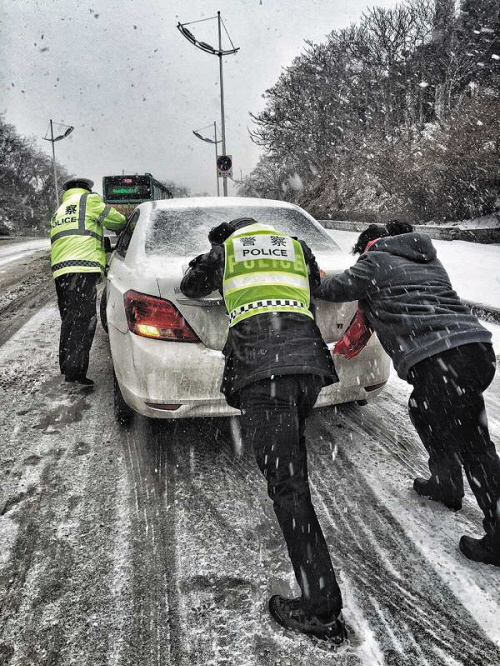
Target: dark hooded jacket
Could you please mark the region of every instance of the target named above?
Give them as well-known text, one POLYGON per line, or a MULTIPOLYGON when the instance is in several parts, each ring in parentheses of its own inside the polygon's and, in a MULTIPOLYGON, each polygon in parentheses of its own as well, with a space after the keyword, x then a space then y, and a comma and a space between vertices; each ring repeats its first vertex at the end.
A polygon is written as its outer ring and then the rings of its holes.
POLYGON ((318 298, 335 302, 359 300, 362 308, 385 350, 391 357, 398 375, 405 380, 411 367, 426 358, 461 345, 478 342, 491 343, 491 335, 461 301, 452 287, 447 273, 437 256, 429 236, 418 233, 407 233, 398 236, 382 238, 374 243, 368 251, 360 256, 356 264, 342 274, 326 279, 312 293, 318 298))
MULTIPOLYGON (((223 352, 225 356, 225 367, 221 390, 231 406, 239 407, 238 390, 250 384, 276 375, 311 374, 320 377, 325 387, 338 381, 331 356, 316 324, 311 318, 298 313, 274 312, 254 315, 229 328, 228 335, 223 352)), ((210 252, 199 256, 192 260, 180 286, 182 293, 191 299, 206 296, 216 290, 222 291, 225 255, 223 246, 215 243, 210 252)), ((319 269, 310 248, 300 240, 308 267, 310 287, 320 285, 319 269)))

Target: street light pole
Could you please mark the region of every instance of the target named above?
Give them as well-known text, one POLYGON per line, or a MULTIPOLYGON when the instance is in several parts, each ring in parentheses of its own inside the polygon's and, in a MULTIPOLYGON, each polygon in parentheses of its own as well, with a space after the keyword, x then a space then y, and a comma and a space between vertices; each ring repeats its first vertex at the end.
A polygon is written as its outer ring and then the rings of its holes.
MULTIPOLYGON (((219 59, 220 85, 221 107, 222 154, 226 156, 226 142, 225 123, 224 100, 223 73, 223 55, 235 54, 240 49, 234 47, 228 34, 232 48, 224 50, 222 47, 222 27, 223 23, 221 18, 220 11, 217 12, 218 32, 218 50, 209 44, 198 40, 186 27, 192 23, 197 23, 215 18, 205 19, 184 24, 178 23, 177 27, 184 37, 194 45, 201 50, 212 55, 217 55, 219 59)), ((227 196, 227 178, 231 168, 232 162, 230 158, 225 158, 225 161, 229 163, 224 170, 221 169, 223 180, 223 186, 224 196, 227 196)))
POLYGON ((52 157, 53 167, 54 187, 56 209, 59 205, 59 197, 57 179, 57 172, 55 154, 55 148, 54 146, 55 142, 63 139, 66 137, 73 131, 74 127, 70 126, 63 125, 66 129, 63 134, 54 137, 53 125, 53 121, 54 120, 50 119, 50 138, 43 137, 43 139, 51 142, 52 146, 52 157))
MULTIPOLYGON (((220 87, 221 109, 221 120, 222 142, 222 154, 226 156, 226 147, 225 124, 224 99, 223 74, 222 38, 221 29, 221 20, 220 11, 217 12, 218 26, 219 52, 220 87)), ((224 196, 227 196, 227 177, 223 177, 223 190, 224 196)))
POLYGON ((56 166, 55 155, 54 138, 53 127, 53 122, 51 118, 50 120, 51 141, 52 147, 52 155, 53 169, 54 183, 55 199, 56 209, 59 205, 59 198, 57 180, 56 166))

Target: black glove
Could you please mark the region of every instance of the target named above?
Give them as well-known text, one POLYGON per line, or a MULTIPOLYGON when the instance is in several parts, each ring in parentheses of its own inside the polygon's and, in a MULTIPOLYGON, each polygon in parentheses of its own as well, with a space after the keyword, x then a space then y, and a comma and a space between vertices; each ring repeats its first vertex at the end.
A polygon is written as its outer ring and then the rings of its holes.
POLYGON ((202 261, 207 258, 208 254, 209 253, 204 253, 206 254, 201 254, 191 260, 188 265, 190 267, 194 267, 202 261))

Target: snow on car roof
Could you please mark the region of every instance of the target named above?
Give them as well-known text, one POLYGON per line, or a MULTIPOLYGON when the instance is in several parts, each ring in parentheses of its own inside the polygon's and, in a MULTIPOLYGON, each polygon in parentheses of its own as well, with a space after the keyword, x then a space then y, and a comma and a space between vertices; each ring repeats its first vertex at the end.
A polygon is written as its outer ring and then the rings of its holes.
POLYGON ((222 223, 245 216, 262 222, 304 241, 315 251, 330 251, 338 248, 324 228, 301 208, 292 204, 267 199, 234 197, 222 198, 194 198, 178 199, 178 206, 173 200, 164 200, 150 203, 147 208, 143 208, 144 214, 142 225, 145 229, 143 241, 147 254, 162 254, 166 253, 182 255, 207 251, 209 230, 222 223))
POLYGON ((189 208, 198 207, 202 208, 217 207, 257 207, 280 208, 295 209, 308 213, 296 205, 288 202, 268 199, 247 197, 187 197, 185 198, 177 198, 165 200, 158 200, 141 204, 141 207, 148 206, 155 208, 169 209, 174 208, 189 208))

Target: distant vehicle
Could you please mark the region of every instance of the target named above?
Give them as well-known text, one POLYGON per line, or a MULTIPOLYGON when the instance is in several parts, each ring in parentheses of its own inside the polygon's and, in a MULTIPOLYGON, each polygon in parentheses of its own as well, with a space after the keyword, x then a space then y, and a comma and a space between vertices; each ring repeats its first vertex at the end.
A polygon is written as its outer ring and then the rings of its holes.
POLYGON ((0 237, 6 237, 11 235, 11 231, 7 226, 2 223, 0 223, 0 237))
POLYGON ((145 174, 104 176, 102 182, 103 196, 103 200, 128 217, 132 211, 138 204, 148 201, 173 198, 172 192, 164 185, 153 177, 149 172, 145 174))
MULTIPOLYGON (((129 422, 135 412, 151 417, 169 419, 230 415, 240 413, 228 405, 219 390, 224 364, 222 351, 227 332, 228 320, 223 300, 217 291, 201 299, 189 299, 179 291, 179 285, 190 260, 198 254, 209 250, 208 233, 212 227, 239 217, 250 217, 304 240, 314 252, 320 266, 330 275, 342 270, 345 264, 345 256, 326 230, 301 208, 285 202, 263 199, 229 198, 184 198, 140 204, 129 219, 111 258, 101 305, 101 321, 109 336, 114 374, 114 394, 115 418, 122 424, 129 422)), ((351 361, 336 355, 335 362, 340 382, 322 389, 317 405, 322 406, 355 401, 364 402, 381 391, 389 376, 389 359, 374 334, 365 349, 351 361)), ((321 301, 316 303, 316 321, 330 349, 344 334, 356 310, 356 303, 337 304, 321 301)))

